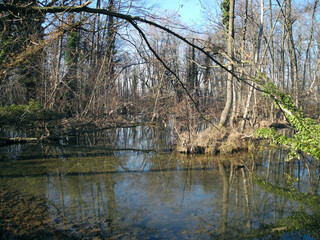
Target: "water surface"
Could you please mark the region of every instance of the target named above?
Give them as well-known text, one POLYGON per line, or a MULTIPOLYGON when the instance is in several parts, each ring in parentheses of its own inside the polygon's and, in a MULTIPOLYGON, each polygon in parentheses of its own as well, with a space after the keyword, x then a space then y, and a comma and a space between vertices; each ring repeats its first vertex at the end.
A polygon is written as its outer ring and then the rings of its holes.
MULTIPOLYGON (((271 192, 256 184, 254 176, 258 177, 283 188, 290 188, 305 193, 319 194, 318 164, 310 159, 288 163, 284 159, 285 153, 281 150, 260 151, 223 157, 213 156, 189 156, 168 152, 173 139, 150 128, 137 129, 122 129, 97 135, 90 140, 76 139, 72 144, 65 139, 61 139, 61 145, 14 145, 0 149, 1 155, 0 167, 1 229, 2 239, 271 239, 276 237, 282 239, 295 239, 296 232, 284 233, 265 231, 278 222, 289 217, 293 212, 303 207, 312 213, 313 210, 289 197, 271 192)), ((307 234, 299 234, 305 239, 313 239, 307 234)))

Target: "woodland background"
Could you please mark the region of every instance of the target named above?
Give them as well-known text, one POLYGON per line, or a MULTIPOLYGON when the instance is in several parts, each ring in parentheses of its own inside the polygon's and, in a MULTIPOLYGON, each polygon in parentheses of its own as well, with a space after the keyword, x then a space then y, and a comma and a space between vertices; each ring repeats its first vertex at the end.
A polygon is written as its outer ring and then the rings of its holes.
MULTIPOLYGON (((210 1, 201 1, 205 22, 203 26, 188 26, 179 20, 178 12, 162 11, 144 1, 114 0, 98 0, 91 3, 77 0, 38 0, 0 0, 0 105, 2 109, 6 106, 27 104, 24 113, 33 107, 40 107, 47 111, 55 112, 62 118, 94 123, 100 127, 107 122, 119 123, 124 122, 159 122, 165 125, 172 124, 177 132, 199 132, 211 124, 230 127, 241 132, 251 132, 264 121, 275 121, 285 119, 278 107, 262 92, 254 78, 261 76, 267 78, 282 91, 290 95, 296 105, 308 116, 315 119, 319 117, 320 104, 319 79, 320 51, 319 0, 298 1, 282 0, 225 0, 220 3, 221 9, 220 19, 215 17, 210 1), (146 19, 166 28, 162 29, 145 21, 146 19), (139 16, 139 19, 131 19, 130 16, 139 16), (107 11, 102 13, 98 9, 103 9, 107 11)), ((8 113, 1 115, 8 120, 8 113)))

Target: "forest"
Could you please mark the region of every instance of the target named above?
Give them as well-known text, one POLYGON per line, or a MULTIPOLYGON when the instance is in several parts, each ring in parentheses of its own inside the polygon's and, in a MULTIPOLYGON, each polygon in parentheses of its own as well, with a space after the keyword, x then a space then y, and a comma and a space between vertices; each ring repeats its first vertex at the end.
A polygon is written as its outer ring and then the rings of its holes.
MULTIPOLYGON (((311 135, 319 136, 317 123, 319 116, 319 73, 320 61, 318 0, 302 2, 286 1, 239 1, 225 0, 220 3, 220 11, 217 18, 209 1, 201 3, 204 20, 203 26, 189 26, 181 21, 177 12, 163 11, 157 12, 157 8, 142 1, 113 0, 105 1, 34 1, 6 0, 0 2, 1 18, 0 90, 1 94, 0 120, 4 136, 6 127, 17 126, 30 137, 41 139, 54 139, 57 135, 70 134, 87 129, 104 129, 109 127, 159 124, 172 127, 177 137, 177 149, 183 152, 222 152, 221 141, 238 142, 251 137, 258 127, 297 128, 288 115, 292 114, 302 124, 310 122, 313 128, 311 135)), ((242 146, 234 146, 235 150, 242 146)))
POLYGON ((197 23, 185 22, 181 16, 182 4, 175 10, 162 8, 153 1, 140 0, 0 0, 0 239, 265 239, 320 239, 320 217, 320 27, 319 0, 294 1, 290 0, 191 0, 184 3, 201 5, 201 19, 197 23))

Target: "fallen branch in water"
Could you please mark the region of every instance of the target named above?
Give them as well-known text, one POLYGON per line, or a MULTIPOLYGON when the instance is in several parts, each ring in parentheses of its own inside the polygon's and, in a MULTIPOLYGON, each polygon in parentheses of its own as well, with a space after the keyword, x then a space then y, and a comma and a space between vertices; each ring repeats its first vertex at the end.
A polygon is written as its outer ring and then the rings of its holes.
POLYGON ((66 135, 70 134, 79 133, 87 133, 98 132, 110 129, 119 128, 132 128, 142 126, 153 126, 156 124, 153 122, 149 122, 145 123, 128 123, 112 124, 112 125, 101 128, 96 128, 80 130, 74 129, 68 130, 66 133, 66 135))
POLYGON ((99 132, 111 129, 120 128, 133 128, 141 126, 153 126, 156 124, 154 123, 146 122, 148 123, 126 123, 112 124, 108 126, 106 126, 102 128, 96 128, 96 127, 85 129, 76 129, 79 127, 73 127, 57 134, 52 133, 51 134, 49 130, 46 130, 46 133, 39 138, 32 137, 28 137, 24 138, 25 137, 7 138, 0 138, 0 146, 6 146, 14 144, 36 143, 43 142, 58 142, 62 137, 63 136, 72 136, 76 134, 90 133, 99 132))
POLYGON ((15 138, 0 138, 0 146, 4 146, 13 144, 28 143, 35 143, 39 141, 39 139, 35 138, 27 138, 17 137, 15 138))

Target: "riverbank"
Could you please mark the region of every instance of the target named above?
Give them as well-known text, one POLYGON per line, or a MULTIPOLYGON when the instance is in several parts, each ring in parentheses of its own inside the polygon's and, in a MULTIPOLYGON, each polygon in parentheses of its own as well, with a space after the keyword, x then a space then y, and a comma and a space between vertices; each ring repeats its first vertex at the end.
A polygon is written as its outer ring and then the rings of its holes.
MULTIPOLYGON (((44 127, 35 129, 27 134, 22 132, 11 134, 15 137, 4 137, 0 138, 0 146, 4 146, 16 144, 29 144, 40 143, 53 144, 57 143, 62 145, 74 138, 81 136, 89 139, 91 145, 90 135, 101 135, 105 131, 112 129, 118 129, 144 127, 156 127, 160 129, 168 129, 171 133, 171 137, 175 140, 169 148, 177 152, 188 154, 202 154, 217 155, 231 154, 252 149, 263 146, 266 142, 262 139, 254 136, 254 130, 246 131, 246 133, 242 133, 230 128, 219 128, 210 127, 198 133, 194 132, 189 132, 177 133, 176 129, 169 124, 164 126, 159 123, 134 119, 127 116, 116 115, 108 118, 101 116, 99 118, 85 119, 74 118, 70 119, 63 119, 58 122, 46 123, 44 127)), ((262 121, 258 126, 278 129, 287 127, 286 122, 274 122, 262 121)), ((9 131, 14 132, 14 130, 9 131)))
MULTIPOLYGON (((256 148, 261 145, 265 144, 265 140, 258 137, 254 134, 255 130, 251 129, 244 132, 239 132, 234 129, 230 128, 219 128, 210 127, 199 133, 192 132, 192 133, 186 132, 178 135, 176 150, 181 153, 192 154, 225 154, 234 153, 242 151, 247 151, 252 148, 256 148)), ((257 129, 261 127, 279 129, 288 128, 287 122, 279 122, 261 121, 258 126, 257 129)))

